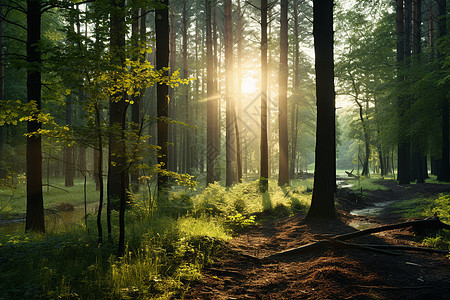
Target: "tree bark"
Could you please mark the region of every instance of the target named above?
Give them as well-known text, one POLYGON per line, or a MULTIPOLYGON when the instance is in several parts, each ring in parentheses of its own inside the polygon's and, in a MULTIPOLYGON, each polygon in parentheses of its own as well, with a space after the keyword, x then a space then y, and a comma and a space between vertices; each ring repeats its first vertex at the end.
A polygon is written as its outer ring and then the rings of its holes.
MULTIPOLYGON (((175 18, 175 7, 173 3, 170 6, 170 41, 169 50, 170 52, 169 57, 170 72, 172 75, 176 68, 176 41, 175 18)), ((169 168, 171 171, 178 172, 177 148, 176 124, 169 124, 169 138, 170 142, 169 155, 169 168)), ((175 101, 174 92, 174 88, 169 88, 169 100, 170 98, 169 107, 169 113, 171 121, 176 119, 176 107, 177 101, 175 101)))
POLYGON ((242 54, 243 46, 242 48, 243 34, 243 14, 241 8, 241 4, 240 0, 237 0, 237 13, 238 17, 237 24, 237 81, 237 94, 235 98, 235 120, 236 142, 236 157, 237 179, 238 183, 242 183, 242 178, 243 174, 242 167, 242 138, 240 128, 242 128, 241 119, 242 110, 241 106, 242 88, 242 54))
MULTIPOLYGON (((300 52, 298 22, 298 0, 294 0, 292 5, 293 7, 294 34, 294 81, 293 85, 294 91, 297 91, 300 85, 299 58, 300 52)), ((298 124, 298 110, 297 105, 293 100, 292 104, 291 119, 291 154, 289 172, 290 170, 290 178, 293 179, 295 178, 295 166, 297 154, 297 138, 298 134, 297 130, 298 124)), ((296 102, 299 99, 295 99, 296 102)))
POLYGON ((279 82, 279 109, 278 113, 279 125, 279 172, 278 185, 281 186, 289 184, 289 169, 288 158, 289 154, 288 143, 288 122, 287 118, 288 114, 287 96, 288 82, 288 11, 288 0, 281 0, 280 31, 280 59, 279 82))
MULTIPOLYGON (((450 127, 449 112, 449 98, 447 93, 448 85, 444 85, 443 89, 446 89, 442 95, 441 105, 442 109, 442 146, 441 150, 442 156, 440 177, 439 175, 438 180, 447 182, 450 181, 450 144, 449 140, 450 136, 449 125, 450 127)), ((446 0, 438 0, 438 15, 439 37, 442 40, 446 36, 447 32, 446 8, 447 8, 446 0)), ((438 58, 441 68, 444 64, 445 55, 444 51, 440 49, 438 52, 438 58)))
POLYGON ((215 111, 215 116, 213 126, 213 131, 217 133, 214 136, 214 143, 216 146, 216 153, 214 181, 220 181, 221 174, 220 171, 220 161, 216 158, 220 156, 219 155, 221 150, 221 139, 220 116, 220 104, 219 87, 218 83, 219 81, 217 71, 218 73, 218 59, 217 26, 217 22, 216 9, 217 11, 216 0, 212 4, 212 33, 213 55, 213 92, 215 111))
POLYGON ((268 49, 267 32, 267 20, 268 0, 261 0, 261 125, 260 160, 260 191, 263 193, 268 191, 269 168, 268 163, 268 154, 267 111, 267 66, 267 53, 268 49))
MULTIPOLYGON (((98 186, 97 190, 99 191, 99 203, 96 222, 97 226, 98 234, 98 245, 102 244, 103 240, 103 230, 101 217, 102 213, 104 198, 103 168, 103 139, 101 130, 100 115, 100 111, 99 104, 98 101, 95 105, 95 122, 97 129, 97 149, 94 149, 94 157, 97 156, 96 161, 94 158, 94 163, 96 164, 95 168, 98 172, 94 172, 94 176, 96 176, 96 182, 98 182, 98 186)), ((108 230, 110 223, 108 219, 108 230)))
MULTIPOLYGON (((109 155, 108 186, 108 195, 109 209, 108 213, 110 216, 111 202, 114 198, 119 200, 119 232, 118 255, 122 256, 125 249, 125 223, 124 219, 126 199, 126 190, 127 178, 125 150, 125 118, 126 114, 125 91, 118 91, 112 98, 110 102, 110 118, 109 155)), ((110 18, 111 25, 110 30, 111 62, 112 66, 120 72, 123 67, 125 59, 125 0, 112 0, 111 4, 113 8, 110 18)))
MULTIPOLYGON (((4 81, 4 52, 3 29, 3 21, 1 18, 0 23, 0 101, 4 101, 4 92, 5 88, 4 81)), ((5 167, 4 156, 4 147, 5 143, 4 134, 4 126, 0 126, 0 179, 2 179, 6 178, 7 172, 5 167)), ((0 0, 0 8, 4 7, 3 6, 3 0, 0 0)))
MULTIPOLYGON (((413 66, 417 66, 420 64, 421 44, 421 29, 422 17, 421 19, 422 12, 421 10, 422 0, 413 0, 413 22, 412 45, 412 54, 414 57, 413 63, 412 61, 413 66)), ((425 178, 424 177, 422 158, 423 158, 422 151, 423 145, 420 144, 420 140, 423 140, 423 134, 419 132, 419 141, 412 140, 413 145, 413 149, 412 158, 414 160, 416 167, 412 169, 418 184, 419 183, 424 183, 425 178)), ((416 101, 416 99, 413 100, 416 101)))
POLYGON ((232 5, 231 0, 224 0, 224 8, 225 20, 224 29, 225 51, 225 87, 226 109, 226 186, 230 186, 237 182, 236 165, 236 143, 234 119, 235 109, 233 93, 234 88, 233 59, 233 41, 232 18, 232 5))
MULTIPOLYGON (((74 147, 72 146, 67 146, 64 150, 64 159, 65 181, 65 185, 66 187, 70 187, 74 186, 75 165, 74 156, 74 147)), ((72 124, 72 95, 68 95, 66 98, 66 124, 69 126, 73 125, 72 124)))
MULTIPOLYGON (((409 184, 410 180, 410 157, 409 153, 410 149, 407 131, 409 127, 406 120, 406 111, 408 108, 407 104, 408 100, 404 95, 399 95, 397 100, 398 104, 399 130, 398 137, 398 172, 397 179, 400 184, 409 184)), ((398 68, 397 75, 399 84, 404 84, 404 77, 403 73, 404 71, 405 49, 405 28, 404 19, 405 21, 403 6, 403 0, 396 0, 396 18, 397 40, 397 62, 398 68)))
MULTIPOLYGON (((182 44, 183 50, 183 78, 188 79, 188 61, 187 63, 188 55, 188 50, 187 46, 188 38, 187 32, 188 32, 187 4, 187 0, 183 0, 183 13, 182 17, 183 27, 183 46, 182 44)), ((192 157, 191 150, 191 144, 190 129, 185 127, 184 132, 184 172, 189 173, 191 169, 192 165, 191 158, 192 157)), ((190 115, 189 90, 190 89, 186 88, 185 93, 185 123, 190 125, 190 115)))
POLYGON ((207 170, 206 185, 213 183, 216 179, 216 175, 215 166, 218 153, 218 148, 216 134, 217 136, 217 130, 216 126, 217 120, 217 100, 215 99, 214 76, 214 69, 212 36, 211 19, 211 0, 205 0, 206 34, 206 45, 207 73, 206 77, 207 91, 207 170))
MULTIPOLYGON (((41 137, 38 133, 27 137, 26 158, 27 194, 27 203, 25 231, 34 231, 44 233, 45 229, 42 186, 42 156, 41 137)), ((39 45, 41 38, 41 0, 27 0, 27 40, 26 47, 28 68, 27 69, 27 103, 34 102, 39 113, 41 107, 41 54, 39 45)), ((37 120, 28 121, 27 130, 28 134, 36 133, 41 129, 41 125, 37 120)))
MULTIPOLYGON (((168 85, 164 84, 157 84, 157 116, 158 120, 157 124, 158 132, 158 146, 160 147, 158 155, 158 164, 160 164, 162 171, 167 170, 168 154, 168 124, 167 120, 169 115, 168 85)), ((169 21, 168 10, 169 0, 163 0, 164 8, 158 9, 156 11, 155 21, 156 39, 156 60, 157 64, 156 69, 160 70, 168 67, 169 61, 169 21)), ((168 176, 162 173, 158 173, 158 200, 167 200, 168 196, 169 180, 168 176)), ((164 76, 168 76, 167 72, 165 72, 164 76)))
MULTIPOLYGON (((132 51, 132 59, 135 61, 139 60, 139 55, 140 29, 140 24, 139 19, 140 9, 136 7, 133 7, 132 12, 132 27, 131 31, 132 51)), ((135 135, 139 135, 140 127, 141 123, 140 116, 140 108, 142 99, 141 95, 133 95, 131 101, 132 99, 131 112, 131 127, 135 135)), ((139 192, 139 170, 136 165, 138 161, 134 159, 133 166, 130 177, 131 185, 131 191, 135 193, 139 192)), ((134 2, 133 5, 137 5, 134 2)))
POLYGON ((336 177, 335 166, 336 162, 335 125, 335 99, 334 76, 333 41, 333 0, 313 0, 313 27, 315 58, 316 81, 317 113, 316 144, 314 184, 311 206, 304 221, 306 222, 315 219, 332 219, 336 218, 334 198, 334 194, 336 187, 336 177))

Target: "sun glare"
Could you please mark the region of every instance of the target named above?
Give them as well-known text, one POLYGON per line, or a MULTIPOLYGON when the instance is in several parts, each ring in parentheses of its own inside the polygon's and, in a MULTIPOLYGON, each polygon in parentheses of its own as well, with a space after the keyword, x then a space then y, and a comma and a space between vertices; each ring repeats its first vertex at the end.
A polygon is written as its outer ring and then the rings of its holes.
POLYGON ((259 88, 259 84, 258 80, 254 77, 250 76, 244 76, 243 75, 242 80, 241 90, 243 94, 250 95, 256 92, 259 88))

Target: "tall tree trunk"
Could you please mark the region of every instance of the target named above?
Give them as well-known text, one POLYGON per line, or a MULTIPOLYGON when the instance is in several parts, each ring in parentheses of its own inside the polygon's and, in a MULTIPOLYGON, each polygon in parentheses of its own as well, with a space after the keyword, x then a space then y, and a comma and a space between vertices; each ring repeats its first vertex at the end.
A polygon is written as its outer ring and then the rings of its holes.
MULTIPOLYGON (((158 163, 160 164, 162 171, 167 170, 168 154, 168 124, 167 119, 169 115, 168 85, 164 84, 157 84, 157 113, 158 121, 157 125, 158 129, 158 146, 160 147, 158 155, 158 163)), ((157 64, 156 69, 160 70, 168 67, 169 61, 169 41, 170 35, 168 10, 169 0, 163 0, 164 7, 156 10, 155 22, 156 40, 156 60, 157 64)), ((158 173, 158 200, 164 200, 168 199, 169 177, 162 173, 158 173)), ((167 72, 165 72, 165 76, 167 76, 167 72)))
MULTIPOLYGON (((403 95, 398 95, 398 101, 399 132, 398 135, 398 170, 397 179, 400 184, 409 184, 410 180, 410 158, 409 151, 410 151, 407 131, 409 127, 406 120, 406 111, 408 107, 407 103, 408 99, 403 95)), ((403 0, 396 0, 396 17, 397 39, 397 50, 398 78, 399 84, 404 84, 404 77, 403 72, 404 72, 405 38, 404 21, 403 0)))
POLYGON ((335 99, 334 76, 333 43, 333 0, 313 0, 313 27, 315 58, 316 81, 317 113, 316 146, 315 162, 314 185, 311 206, 304 222, 314 219, 332 219, 336 218, 336 214, 334 200, 334 194, 336 186, 336 178, 335 165, 336 155, 335 132, 335 99))
POLYGON ((232 19, 232 5, 231 0, 224 0, 224 10, 225 20, 224 29, 225 51, 225 87, 226 109, 226 186, 230 186, 236 182, 236 142, 235 135, 234 112, 235 111, 233 92, 234 88, 233 59, 233 42, 232 19))
MULTIPOLYGON (((126 168, 125 145, 125 120, 126 112, 125 91, 118 91, 112 98, 110 102, 110 130, 112 130, 109 137, 109 159, 108 182, 108 200, 110 204, 113 199, 119 199, 119 232, 118 255, 122 256, 125 249, 125 224, 124 219, 126 199, 126 186, 127 182, 126 178, 127 174, 126 168)), ((112 0, 111 4, 114 8, 110 16, 111 28, 110 27, 111 62, 112 66, 120 72, 123 67, 125 59, 125 0, 112 0)))
MULTIPOLYGON (((198 18, 196 18, 195 21, 195 78, 199 78, 194 83, 194 92, 192 106, 192 123, 196 124, 199 119, 198 112, 198 101, 200 92, 200 78, 204 78, 200 76, 199 63, 199 55, 198 53, 199 45, 201 42, 201 38, 199 37, 198 18)), ((198 128, 199 127, 195 126, 193 131, 194 131, 190 138, 190 142, 188 146, 190 154, 191 168, 198 169, 198 158, 197 154, 198 140, 198 128)))
MULTIPOLYGON (((0 101, 4 101, 4 88, 5 90, 4 81, 4 53, 3 30, 3 19, 1 19, 0 22, 0 101)), ((5 143, 4 134, 4 126, 0 126, 0 179, 2 179, 6 178, 7 173, 6 171, 4 159, 4 147, 5 143)), ((3 0, 0 0, 0 9, 4 8, 3 7, 3 0)))
MULTIPOLYGON (((188 37, 187 33, 188 31, 187 5, 187 0, 183 0, 183 13, 182 17, 183 27, 183 78, 188 79, 188 61, 187 63, 188 55, 187 43, 188 37)), ((189 173, 191 170, 192 163, 191 160, 192 155, 191 152, 191 146, 190 129, 185 127, 184 132, 184 167, 184 172, 189 173)), ((190 125, 190 112, 189 93, 189 89, 190 88, 186 87, 185 94, 185 123, 190 125)))
MULTIPOLYGON (((38 134, 27 136, 26 159, 27 195, 26 221, 25 228, 26 231, 35 231, 43 233, 45 232, 42 185, 42 157, 41 136, 38 134)), ((40 43, 41 37, 41 0, 27 0, 27 40, 26 47, 28 68, 27 69, 27 102, 35 101, 38 112, 41 108, 41 61, 40 43)), ((27 128, 27 133, 35 133, 41 128, 41 124, 37 121, 28 121, 27 128)))
POLYGON ((266 88, 267 94, 266 98, 267 100, 267 129, 268 157, 268 180, 272 175, 273 171, 275 168, 274 164, 278 161, 272 158, 274 144, 272 128, 272 100, 274 97, 272 89, 273 84, 272 75, 273 70, 272 63, 274 60, 272 57, 272 53, 269 42, 269 37, 272 37, 272 27, 273 22, 269 22, 269 20, 273 20, 272 13, 272 9, 269 9, 270 4, 268 1, 267 18, 268 21, 267 25, 267 37, 268 35, 267 44, 267 90, 266 88))
POLYGON ((217 8, 216 1, 213 1, 212 5, 212 33, 213 55, 213 91, 215 114, 213 126, 213 131, 217 133, 214 136, 214 145, 216 145, 216 156, 214 168, 215 168, 214 181, 220 181, 221 174, 220 171, 220 160, 216 158, 218 158, 220 154, 221 148, 221 139, 220 116, 220 103, 219 88, 218 81, 219 83, 218 74, 218 55, 217 18, 216 14, 217 8))
MULTIPOLYGON (((421 10, 422 0, 413 0, 413 32, 412 36, 413 38, 413 42, 412 55, 414 56, 414 60, 412 63, 417 66, 420 64, 421 44, 421 27, 422 19, 421 20, 422 11, 421 10)), ((415 162, 416 167, 413 171, 417 181, 417 183, 424 183, 424 176, 422 159, 423 145, 420 144, 424 139, 422 131, 418 133, 419 138, 420 137, 418 142, 412 139, 413 145, 413 156, 412 158, 415 162)))
POLYGON ((368 130, 368 126, 365 118, 363 112, 363 106, 359 98, 359 94, 356 87, 355 82, 351 74, 348 75, 352 78, 352 80, 355 92, 355 101, 358 106, 359 110, 359 115, 363 130, 364 140, 365 150, 363 164, 363 169, 361 173, 361 176, 369 176, 369 169, 370 147, 370 140, 368 130))
MULTIPOLYGON (((99 198, 99 203, 97 215, 97 221, 96 219, 98 234, 98 245, 102 244, 103 240, 103 230, 102 223, 101 219, 104 199, 104 194, 103 171, 103 140, 101 128, 100 117, 100 112, 99 103, 97 102, 95 106, 95 122, 97 129, 97 149, 94 149, 94 157, 97 156, 97 160, 94 159, 94 163, 96 163, 96 167, 97 172, 94 174, 97 178, 96 182, 98 182, 99 198)), ((109 228, 110 223, 108 223, 109 228)))
POLYGON ((87 170, 86 151, 86 146, 85 148, 82 144, 78 149, 78 169, 81 174, 82 178, 83 177, 87 176, 87 170))
MULTIPOLYGON (((300 52, 298 22, 298 0, 294 0, 292 5, 293 9, 294 31, 294 80, 293 86, 295 92, 298 90, 300 84, 299 73, 299 58, 300 52)), ((295 165, 297 153, 297 138, 298 114, 298 110, 296 102, 299 99, 295 99, 292 103, 291 118, 291 154, 289 172, 290 170, 290 178, 293 179, 295 178, 295 165)))
POLYGON ((93 173, 94 181, 96 185, 96 190, 98 191, 100 188, 100 181, 98 180, 99 176, 98 178, 99 169, 98 171, 99 150, 96 148, 94 148, 93 151, 93 173))
MULTIPOLYGON (((175 7, 173 3, 170 6, 170 43, 169 50, 170 52, 169 57, 170 72, 172 75, 176 68, 176 41, 175 18, 175 7)), ((169 155, 169 169, 172 171, 177 172, 178 168, 177 152, 176 127, 177 125, 173 124, 169 124, 169 138, 170 142, 169 155)), ((169 107, 169 112, 171 121, 176 119, 176 102, 174 98, 174 88, 169 88, 169 100, 170 98, 169 107)))
POLYGON ((279 121, 279 172, 278 185, 281 186, 289 184, 288 143, 288 109, 287 100, 288 78, 288 4, 288 0, 281 0, 280 31, 280 54, 279 87, 279 111, 278 115, 279 121))
POLYGON ((237 24, 237 81, 237 94, 235 98, 235 120, 236 142, 236 150, 237 158, 236 156, 237 178, 238 182, 242 184, 242 138, 240 128, 242 128, 241 119, 242 109, 241 105, 242 91, 242 54, 243 46, 242 48, 243 34, 243 14, 241 8, 241 4, 240 0, 238 0, 237 5, 237 13, 238 17, 237 24))
MULTIPOLYGON (((139 19, 140 9, 135 6, 132 10, 132 23, 131 21, 132 28, 131 32, 132 48, 132 58, 135 62, 140 59, 139 45, 140 41, 140 24, 139 19)), ((133 95, 131 101, 132 101, 131 114, 131 121, 132 123, 131 127, 136 136, 139 135, 141 125, 140 114, 140 109, 142 98, 140 94, 138 95, 133 95)), ((139 162, 134 157, 133 167, 131 173, 130 179, 131 183, 131 191, 135 193, 139 192, 139 169, 136 164, 139 162)), ((134 2, 133 5, 137 5, 134 2)))
POLYGON ((261 125, 260 160, 260 191, 263 193, 268 191, 268 181, 269 177, 268 168, 268 154, 267 111, 267 53, 268 49, 267 32, 267 20, 268 0, 261 0, 261 125))
POLYGON ((216 136, 217 134, 217 99, 215 98, 214 77, 214 66, 212 48, 213 44, 212 43, 211 14, 211 0, 205 0, 206 16, 206 46, 207 50, 206 54, 207 64, 207 77, 206 75, 207 85, 207 170, 206 185, 213 183, 216 179, 216 175, 215 166, 218 153, 218 149, 219 145, 216 144, 217 140, 216 136))
MULTIPOLYGON (((64 150, 64 159, 65 181, 65 185, 66 187, 70 187, 74 186, 75 165, 74 162, 74 147, 72 146, 67 146, 64 150)), ((66 124, 70 126, 72 125, 72 95, 68 95, 66 98, 66 124)))
MULTIPOLYGON (((446 90, 442 94, 441 104, 442 110, 442 146, 441 150, 442 156, 440 177, 439 175, 438 180, 447 182, 450 181, 450 144, 449 140, 450 136, 449 128, 450 124, 449 117, 449 105, 448 88, 447 84, 442 87, 446 90)), ((447 28, 446 11, 447 5, 446 0, 438 0, 438 15, 439 33, 439 37, 441 40, 446 36, 447 32, 447 28)), ((438 58, 441 68, 444 64, 445 53, 441 48, 438 52, 438 58)))

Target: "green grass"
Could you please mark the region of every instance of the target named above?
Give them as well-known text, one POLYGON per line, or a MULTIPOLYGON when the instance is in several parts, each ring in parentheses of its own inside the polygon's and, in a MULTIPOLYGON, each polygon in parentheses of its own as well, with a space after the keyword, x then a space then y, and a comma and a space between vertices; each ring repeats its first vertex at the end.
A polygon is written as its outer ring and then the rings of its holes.
MULTIPOLYGON (((105 236, 103 245, 97 245, 95 215, 88 216, 89 233, 84 226, 70 227, 65 231, 43 235, 31 234, 0 235, 0 299, 159 299, 182 298, 189 285, 200 278, 202 268, 212 262, 215 255, 231 237, 242 229, 266 218, 292 215, 294 212, 306 211, 312 194, 306 190, 312 186, 311 181, 294 181, 294 187, 279 188, 275 181, 270 181, 269 192, 260 195, 257 181, 235 185, 229 189, 217 184, 195 193, 179 191, 173 194, 166 203, 158 203, 159 209, 149 207, 145 191, 138 195, 133 195, 134 202, 126 212, 126 235, 127 249, 123 258, 116 257, 116 243, 110 243, 105 236)), ((70 197, 64 192, 54 188, 46 198, 46 204, 57 203, 62 199, 75 205, 83 203, 82 188, 79 183, 73 189, 69 187, 70 197)), ((113 212, 113 240, 117 243, 118 229, 117 212, 113 212)), ((91 185, 92 200, 96 199, 96 194, 91 185)), ((12 207, 19 212, 20 206, 12 207)))
MULTIPOLYGON (((75 178, 73 187, 65 187, 63 178, 50 178, 50 186, 44 186, 43 188, 44 208, 48 208, 51 209, 56 207, 58 203, 67 203, 76 206, 80 206, 84 204, 84 179, 79 178, 75 178)), ((0 210, 3 206, 3 209, 0 213, 0 219, 13 218, 26 212, 26 186, 23 180, 19 180, 14 187, 4 187, 0 189, 0 210)), ((98 201, 98 191, 95 190, 95 183, 88 179, 86 197, 88 203, 93 203, 98 201)))
POLYGON ((372 176, 371 174, 371 177, 361 177, 350 182, 354 184, 350 189, 354 191, 359 193, 362 191, 362 195, 366 195, 363 193, 369 191, 384 190, 388 190, 388 188, 382 185, 381 182, 387 179, 384 179, 379 176, 374 175, 372 176))

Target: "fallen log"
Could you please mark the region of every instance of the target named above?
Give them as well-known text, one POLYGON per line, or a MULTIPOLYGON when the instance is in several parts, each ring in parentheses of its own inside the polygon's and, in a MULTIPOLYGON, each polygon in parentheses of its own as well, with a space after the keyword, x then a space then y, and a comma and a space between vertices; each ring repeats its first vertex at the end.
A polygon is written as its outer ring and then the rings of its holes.
POLYGON ((359 231, 339 235, 331 237, 331 238, 339 240, 345 240, 370 234, 375 233, 397 229, 411 227, 423 229, 429 228, 430 229, 445 229, 450 230, 450 225, 443 223, 437 218, 433 218, 421 220, 416 220, 394 224, 377 227, 359 231))
POLYGON ((332 239, 328 240, 332 243, 350 248, 358 249, 363 250, 384 254, 398 256, 402 255, 402 254, 389 251, 380 249, 376 249, 375 245, 364 245, 346 242, 334 239, 332 239))
POLYGON ((326 238, 309 244, 275 253, 264 257, 261 259, 270 259, 306 253, 328 246, 336 246, 336 244, 348 247, 391 255, 402 255, 389 251, 384 250, 380 248, 399 249, 409 251, 420 251, 432 253, 449 253, 449 251, 440 250, 407 246, 383 245, 364 245, 345 242, 343 241, 353 238, 366 235, 395 229, 411 227, 425 229, 423 228, 438 229, 450 229, 450 226, 440 221, 439 218, 429 218, 431 219, 420 220, 416 220, 400 223, 383 226, 378 227, 330 237, 323 237, 326 238))
POLYGON ((395 250, 412 251, 418 252, 435 253, 446 254, 450 253, 450 250, 441 250, 430 248, 416 247, 412 246, 392 245, 381 245, 369 244, 365 244, 364 246, 381 249, 391 249, 395 250))
POLYGON ((398 256, 402 254, 389 251, 381 249, 376 249, 373 247, 351 243, 346 242, 338 240, 330 239, 322 240, 305 245, 298 247, 289 249, 266 256, 262 258, 263 260, 270 259, 279 258, 288 256, 302 254, 318 250, 319 249, 327 247, 330 248, 334 248, 337 246, 343 248, 349 248, 362 250, 369 251, 382 254, 398 256))
POLYGON ((270 259, 279 257, 283 257, 287 256, 300 254, 309 252, 317 250, 321 248, 324 248, 329 241, 325 240, 319 240, 321 241, 314 242, 309 244, 294 248, 289 249, 282 251, 263 257, 262 259, 270 259))

